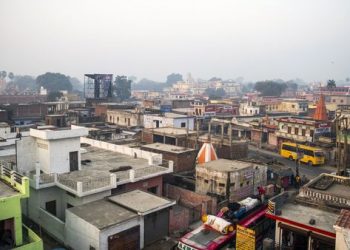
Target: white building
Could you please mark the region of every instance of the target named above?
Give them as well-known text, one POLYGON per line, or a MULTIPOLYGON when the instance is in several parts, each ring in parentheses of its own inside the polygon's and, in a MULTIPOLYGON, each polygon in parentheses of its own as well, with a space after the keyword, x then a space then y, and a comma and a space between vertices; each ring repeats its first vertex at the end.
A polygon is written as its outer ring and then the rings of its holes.
POLYGON ((161 115, 157 114, 145 114, 144 117, 144 127, 147 128, 160 128, 164 127, 179 128, 187 128, 190 130, 194 130, 194 127, 195 117, 191 116, 189 116, 173 113, 168 112, 161 115))
POLYGON ((1 122, 0 123, 0 138, 5 139, 7 139, 11 132, 11 128, 10 127, 8 124, 9 123, 1 122))
MULTIPOLYGON (((17 169, 22 173, 28 176, 30 180, 31 195, 27 202, 22 204, 25 215, 38 224, 46 231, 64 244, 73 244, 74 249, 87 249, 84 242, 70 238, 72 227, 77 224, 79 220, 66 210, 70 208, 85 206, 91 207, 94 202, 103 204, 102 200, 106 197, 121 191, 128 191, 138 188, 161 195, 162 191, 162 175, 173 172, 173 163, 169 162, 169 167, 160 166, 162 162, 162 155, 124 146, 109 143, 86 138, 88 131, 84 128, 73 126, 72 129, 64 129, 58 130, 46 128, 42 130, 30 129, 30 136, 17 141, 17 169)), ((114 244, 120 244, 113 241, 109 246, 101 235, 110 236, 127 229, 128 222, 120 222, 116 221, 118 230, 101 232, 98 227, 88 226, 74 229, 83 237, 99 230, 98 242, 90 245, 96 249, 106 249, 114 244)), ((97 217, 96 211, 87 209, 93 217, 97 217)), ((139 214, 135 213, 137 221, 142 221, 139 214)), ((144 243, 141 236, 140 248, 144 243)), ((139 233, 143 235, 142 226, 139 233)))
POLYGON ((240 116, 252 116, 260 114, 260 106, 257 105, 253 102, 248 102, 244 103, 241 103, 240 105, 239 112, 240 116))
POLYGON ((91 249, 91 248, 103 250, 111 249, 111 245, 116 249, 141 249, 146 245, 167 236, 169 224, 169 212, 168 208, 176 204, 174 202, 149 193, 138 190, 133 191, 110 197, 106 199, 71 208, 66 210, 66 232, 68 245, 76 249, 91 249))

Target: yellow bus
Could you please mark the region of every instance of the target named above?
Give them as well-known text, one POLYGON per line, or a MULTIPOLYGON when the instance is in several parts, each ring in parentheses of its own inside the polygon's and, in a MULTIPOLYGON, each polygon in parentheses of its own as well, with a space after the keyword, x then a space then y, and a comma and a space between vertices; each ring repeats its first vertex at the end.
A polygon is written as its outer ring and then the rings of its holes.
POLYGON ((282 143, 281 147, 280 154, 282 157, 287 158, 291 160, 296 160, 297 158, 297 151, 300 152, 302 158, 300 158, 300 162, 308 164, 310 166, 316 165, 320 165, 324 164, 325 159, 323 150, 322 149, 314 147, 302 145, 302 144, 291 143, 285 142, 286 143, 282 143))

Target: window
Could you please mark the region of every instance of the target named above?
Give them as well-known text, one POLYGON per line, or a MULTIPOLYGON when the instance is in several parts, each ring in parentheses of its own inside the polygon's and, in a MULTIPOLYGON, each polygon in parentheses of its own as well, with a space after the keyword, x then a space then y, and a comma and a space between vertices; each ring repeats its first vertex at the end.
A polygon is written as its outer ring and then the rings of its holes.
POLYGON ((209 182, 206 178, 204 181, 205 183, 209 183, 209 182))
POLYGON ((293 103, 292 108, 295 108, 295 105, 293 103))
POLYGON ((46 202, 45 205, 45 210, 55 216, 56 216, 57 212, 56 211, 56 200, 54 200, 52 201, 46 202))
POLYGON ((119 117, 117 117, 117 122, 119 122, 119 117))
POLYGON ((158 186, 153 186, 155 187, 151 187, 147 189, 147 191, 153 193, 153 194, 157 194, 158 192, 158 186))
POLYGON ((78 151, 73 151, 75 152, 70 152, 69 155, 70 167, 70 171, 77 171, 78 169, 78 151))
POLYGON ((288 133, 291 134, 291 127, 288 126, 288 133))
POLYGON ((343 99, 341 99, 340 102, 343 103, 343 99))
POLYGON ((306 130, 304 129, 302 129, 302 136, 305 136, 306 132, 306 130))
POLYGON ((235 183, 230 183, 230 186, 233 187, 235 186, 235 183))
POLYGON ((294 134, 297 135, 299 134, 299 129, 298 128, 294 128, 294 134))
POLYGON ((243 187, 243 183, 244 182, 240 183, 240 187, 243 187))
POLYGON ((249 181, 246 181, 246 184, 249 185, 249 181))
POLYGON ((314 130, 310 130, 310 135, 312 138, 314 134, 314 130))
POLYGON ((181 125, 182 128, 186 127, 186 122, 182 122, 181 125))
POLYGON ((225 184, 223 183, 219 183, 219 187, 225 187, 225 184))
POLYGON ((282 147, 283 150, 291 151, 292 152, 296 152, 296 148, 293 146, 283 144, 282 147))
POLYGON ((110 123, 112 120, 112 116, 110 116, 110 123))

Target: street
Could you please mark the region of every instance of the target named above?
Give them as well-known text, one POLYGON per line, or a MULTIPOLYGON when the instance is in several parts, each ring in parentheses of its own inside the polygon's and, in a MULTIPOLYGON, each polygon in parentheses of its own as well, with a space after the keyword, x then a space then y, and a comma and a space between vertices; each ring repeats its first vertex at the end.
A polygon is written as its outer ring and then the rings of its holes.
MULTIPOLYGON (((288 159, 284 158, 283 158, 277 153, 270 151, 262 149, 257 148, 249 144, 249 148, 248 157, 254 159, 260 160, 264 159, 269 160, 274 160, 274 159, 284 164, 285 165, 291 167, 295 172, 296 165, 295 161, 292 161, 288 159)), ((301 162, 299 166, 299 170, 300 176, 306 175, 305 176, 310 179, 314 178, 320 174, 323 173, 329 173, 336 172, 336 168, 335 168, 331 166, 325 166, 327 165, 309 167, 309 166, 302 163, 301 162)))

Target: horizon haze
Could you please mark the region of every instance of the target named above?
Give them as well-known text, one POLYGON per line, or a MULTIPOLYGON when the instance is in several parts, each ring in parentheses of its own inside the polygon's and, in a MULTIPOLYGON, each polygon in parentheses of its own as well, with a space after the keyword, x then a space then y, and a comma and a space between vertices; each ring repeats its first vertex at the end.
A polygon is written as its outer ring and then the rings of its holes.
POLYGON ((169 1, 155 0, 143 1, 139 0, 121 1, 104 0, 100 1, 37 0, 31 1, 12 0, 0 2, 0 27, 2 32, 1 45, 0 70, 12 71, 16 74, 38 75, 47 72, 58 72, 82 79, 85 73, 109 73, 147 78, 157 81, 165 81, 167 75, 174 73, 186 75, 189 71, 194 78, 208 79, 214 76, 225 78, 223 79, 242 77, 247 81, 254 81, 279 78, 284 80, 300 78, 306 81, 325 81, 329 79, 344 79, 350 76, 348 64, 350 39, 349 27, 350 19, 350 1, 312 0, 308 1, 294 0, 279 1, 275 0, 255 0, 191 1, 185 0, 169 1))

